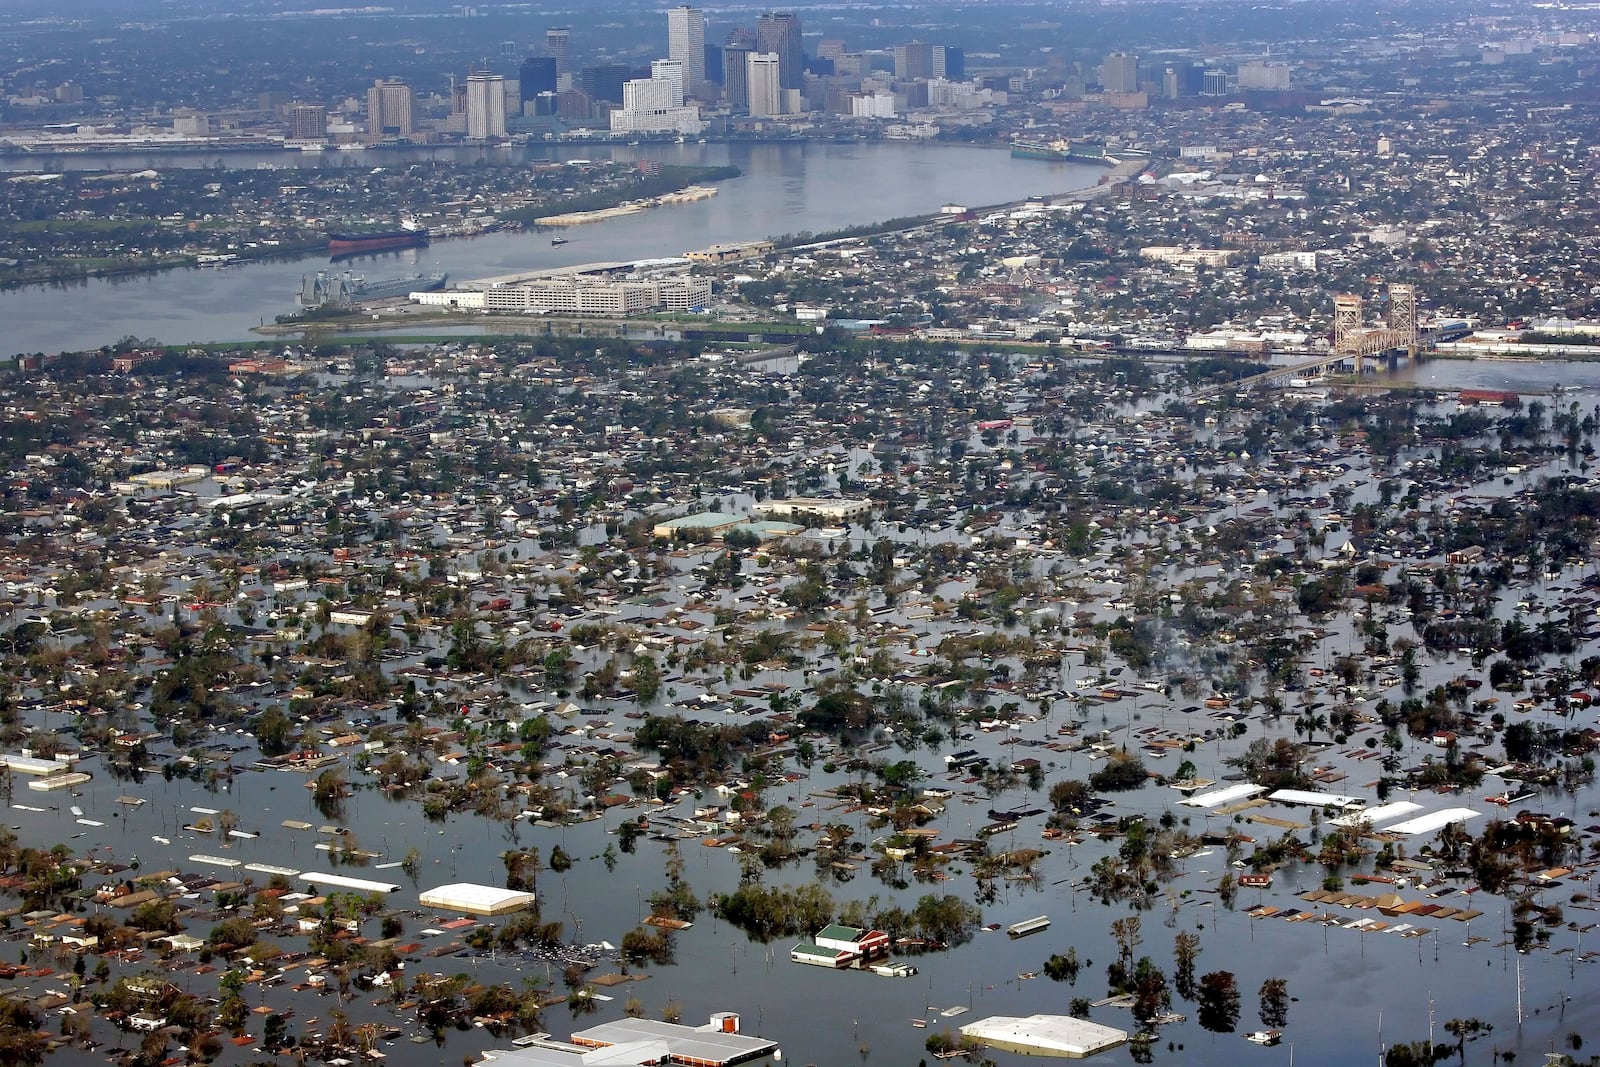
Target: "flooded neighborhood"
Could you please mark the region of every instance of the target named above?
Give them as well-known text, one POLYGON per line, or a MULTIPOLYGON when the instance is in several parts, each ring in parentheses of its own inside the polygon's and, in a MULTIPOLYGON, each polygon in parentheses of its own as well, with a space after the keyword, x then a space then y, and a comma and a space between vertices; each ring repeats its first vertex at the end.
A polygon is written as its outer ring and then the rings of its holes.
MULTIPOLYGON (((1179 1062, 1205 1043, 1301 1041, 1301 1057, 1338 1063, 1387 1009, 1454 1025, 1483 1047, 1517 1048, 1516 1032, 1582 1040, 1593 857, 1595 643, 1595 385, 1486 397, 1481 389, 1210 388, 1234 371, 1206 356, 1164 363, 1058 352, 975 352, 831 337, 777 349, 551 338, 532 341, 65 357, 7 387, 6 705, 9 1029, 25 1058, 52 1044, 158 1063, 175 1052, 235 1063, 286 1052, 311 1058, 570 1057, 584 1028, 615 1018, 699 1026, 716 1011, 804 1062, 977 1053, 1003 1016, 1032 1041, 1111 1043, 1179 1062), (1418 974, 1378 1001, 1361 976, 1376 967, 1418 974), (1039 1014, 1090 1020, 1095 1033, 1015 1025, 1039 1014), (806 1026, 816 1010, 854 1019, 849 1031, 806 1026)), ((1391 1021, 1385 1043, 1426 1039, 1421 1025, 1391 1021)))

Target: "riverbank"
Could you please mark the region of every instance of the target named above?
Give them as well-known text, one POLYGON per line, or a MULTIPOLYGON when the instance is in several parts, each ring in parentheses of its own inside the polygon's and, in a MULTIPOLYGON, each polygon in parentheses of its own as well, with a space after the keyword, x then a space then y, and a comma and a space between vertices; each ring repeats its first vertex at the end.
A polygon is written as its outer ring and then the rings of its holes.
POLYGON ((672 202, 666 199, 693 188, 742 176, 742 170, 733 166, 665 166, 636 184, 621 190, 607 190, 570 197, 562 200, 500 213, 499 218, 505 222, 549 226, 573 225, 560 219, 577 218, 584 222, 600 221, 639 210, 655 201, 672 202), (629 211, 618 210, 630 204, 642 205, 629 211))
POLYGON ((20 289, 28 286, 66 284, 94 279, 116 279, 180 269, 205 268, 225 269, 251 262, 298 259, 326 249, 326 240, 254 249, 243 249, 228 254, 234 258, 223 262, 202 262, 206 257, 200 254, 180 254, 155 258, 79 259, 65 263, 55 262, 44 268, 0 268, 0 291, 20 289))
MULTIPOLYGON (((231 227, 247 231, 239 214, 222 214, 201 224, 203 233, 212 230, 210 248, 194 234, 183 234, 184 251, 168 250, 175 242, 173 224, 153 213, 151 218, 105 219, 48 218, 19 225, 12 236, 38 231, 33 244, 50 248, 37 261, 0 268, 0 290, 146 275, 197 267, 231 268, 250 262, 299 259, 327 252, 327 238, 302 224, 251 238, 217 233, 231 227), (120 254, 125 247, 135 249, 134 254, 120 254)), ((540 217, 570 211, 593 213, 576 221, 596 221, 652 206, 690 202, 716 195, 716 189, 706 183, 739 176, 738 167, 662 167, 660 172, 617 188, 599 188, 583 195, 552 198, 541 204, 503 210, 470 225, 441 225, 432 227, 432 241, 481 236, 487 231, 516 231, 532 225, 564 225, 569 223, 540 217)), ((169 206, 187 214, 186 201, 179 199, 169 206)), ((426 206, 412 209, 419 214, 430 213, 426 206)), ((325 215, 339 213, 330 205, 325 215)))
POLYGON ((536 225, 556 227, 579 226, 636 213, 652 208, 693 202, 717 195, 717 190, 714 186, 690 185, 679 191, 645 199, 626 202, 613 207, 589 211, 571 212, 541 217, 535 220, 536 225))

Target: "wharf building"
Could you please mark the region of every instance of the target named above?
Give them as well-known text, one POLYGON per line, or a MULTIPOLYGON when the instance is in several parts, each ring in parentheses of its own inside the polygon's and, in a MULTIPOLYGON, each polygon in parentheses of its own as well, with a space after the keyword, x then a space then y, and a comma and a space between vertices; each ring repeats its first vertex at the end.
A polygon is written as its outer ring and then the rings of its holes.
POLYGON ((425 306, 440 306, 496 313, 609 316, 616 317, 660 311, 688 311, 709 303, 712 294, 711 279, 668 269, 682 261, 668 261, 653 269, 625 263, 591 264, 532 274, 506 276, 467 283, 463 289, 411 294, 412 301, 425 306))

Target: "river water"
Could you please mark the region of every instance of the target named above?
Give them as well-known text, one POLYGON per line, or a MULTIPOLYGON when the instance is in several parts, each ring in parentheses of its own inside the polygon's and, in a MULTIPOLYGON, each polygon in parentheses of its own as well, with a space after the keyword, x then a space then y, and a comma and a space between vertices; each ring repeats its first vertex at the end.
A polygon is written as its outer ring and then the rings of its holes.
MULTIPOLYGON (((1097 166, 1013 159, 1003 150, 902 142, 875 143, 710 144, 462 149, 453 158, 506 162, 580 158, 654 159, 670 164, 735 165, 744 176, 720 183, 715 197, 566 230, 569 244, 552 247, 548 233, 518 232, 439 241, 425 249, 394 251, 340 263, 372 279, 443 270, 458 280, 583 263, 672 256, 720 242, 743 241, 802 231, 819 232, 937 210, 942 204, 989 205, 1092 187, 1105 172, 1097 166)), ((250 328, 292 309, 302 274, 328 265, 322 256, 217 269, 185 269, 123 278, 90 280, 0 293, 0 315, 9 325, 1 353, 83 350, 130 335, 169 343, 251 339, 250 328)), ((111 170, 217 166, 217 155, 131 155, 0 160, 0 169, 73 167, 111 170)), ((256 153, 228 158, 230 166, 396 166, 439 153, 371 151, 359 153, 256 153)))

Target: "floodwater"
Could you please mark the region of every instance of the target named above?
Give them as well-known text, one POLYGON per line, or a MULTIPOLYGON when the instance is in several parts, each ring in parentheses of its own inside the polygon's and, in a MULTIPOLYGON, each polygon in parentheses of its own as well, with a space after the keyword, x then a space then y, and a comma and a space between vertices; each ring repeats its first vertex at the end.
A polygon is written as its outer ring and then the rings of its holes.
MULTIPOLYGON (((593 822, 560 828, 459 816, 428 823, 415 805, 360 787, 331 818, 315 810, 301 773, 247 770, 215 792, 189 781, 118 782, 91 760, 93 779, 74 796, 16 789, 10 813, 26 842, 104 843, 101 851, 150 871, 168 868, 227 875, 188 858, 200 854, 399 882, 392 906, 415 909, 418 890, 459 880, 503 884, 502 851, 534 846, 547 858, 558 844, 578 862, 564 875, 542 872, 538 887, 544 919, 562 919, 574 941, 616 944, 648 911, 647 897, 664 886, 662 844, 644 839, 609 872, 601 858, 619 822, 651 809, 621 809, 593 822), (416 881, 399 869, 331 867, 315 832, 284 829, 283 819, 348 826, 358 846, 397 862, 413 844, 422 854, 416 881), (230 843, 182 829, 198 806, 241 813, 239 828, 262 836, 230 843), (74 803, 107 828, 85 830, 67 809, 74 803), (149 799, 140 809, 115 804, 126 793, 149 799)), ((1105 907, 1073 888, 1107 846, 1040 841, 1032 820, 992 841, 991 850, 1045 847, 1038 887, 1006 882, 982 919, 1002 926, 1044 913, 1053 919, 1047 931, 1016 941, 985 931, 960 949, 909 958, 922 972, 903 980, 796 965, 787 959, 791 938, 760 945, 708 913, 676 938, 676 965, 640 967, 649 980, 601 991, 617 998, 576 1021, 561 1006, 548 1010, 544 1027, 560 1037, 593 1021, 618 1017, 628 996, 637 996, 652 1017, 674 1002, 692 1023, 719 1009, 742 1012, 746 1028, 782 1043, 787 1061, 802 1064, 915 1064, 930 1033, 992 1014, 1064 1013, 1071 998, 1104 996, 1104 967, 1115 955, 1108 925, 1127 908, 1105 907), (1085 963, 1076 986, 1020 977, 1071 946, 1085 963), (970 1011, 945 1019, 938 1012, 962 1005, 970 1011)), ((1241 910, 1262 901, 1293 908, 1295 890, 1318 888, 1325 872, 1313 865, 1286 868, 1272 891, 1240 891, 1237 911, 1224 910, 1208 891, 1228 868, 1221 848, 1178 862, 1183 874, 1143 917, 1143 954, 1170 972, 1176 930, 1198 929, 1202 943, 1199 971, 1232 970, 1242 994, 1241 1033, 1255 1027, 1256 989, 1267 976, 1284 976, 1294 997, 1287 1030, 1301 1064, 1348 1064, 1378 1053, 1380 1012, 1385 1042, 1426 1037, 1431 997, 1439 1041, 1447 1018, 1479 1016, 1498 1028, 1481 1045, 1536 1053, 1573 1031, 1595 1036, 1600 1013, 1592 998, 1562 999, 1587 987, 1586 965, 1554 950, 1583 948, 1580 934, 1565 929, 1521 962, 1526 1021, 1519 1039, 1515 1033, 1516 954, 1498 946, 1509 923, 1502 898, 1476 895, 1470 904, 1486 913, 1471 924, 1418 921, 1436 933, 1415 939, 1249 917, 1241 910), (1467 948, 1468 936, 1491 939, 1467 948)), ((1045 762, 1047 782, 1087 777, 1099 766, 1086 755, 1038 748, 1069 718, 1087 718, 1087 729, 1185 724, 1197 732, 1212 724, 1201 712, 1180 712, 1190 701, 1143 693, 1082 715, 1066 700, 1019 732, 977 733, 945 747, 972 747, 1005 762, 1031 754, 1045 762)), ((1192 1005, 1174 1003, 1191 1021, 1162 1027, 1156 1062, 1180 1064, 1286 1063, 1288 1049, 1259 1049, 1236 1035, 1211 1035, 1197 1026, 1192 1005)), ((798 825, 842 821, 866 844, 883 834, 818 793, 851 777, 823 772, 820 760, 805 779, 773 787, 763 801, 796 809, 798 825)), ((561 968, 535 960, 448 957, 416 960, 410 967, 495 981, 548 977, 559 987, 561 968)), ((909 907, 924 892, 951 892, 970 900, 973 883, 966 863, 957 861, 946 884, 891 890, 872 878, 864 862, 851 881, 829 886, 837 902, 874 897, 909 907)), ((686 877, 702 900, 738 885, 740 857, 692 839, 681 843, 686 877)), ((933 826, 945 840, 972 836, 988 819, 989 799, 941 773, 928 780, 959 793, 933 826)), ((1179 794, 1153 786, 1116 797, 1115 814, 1171 812, 1192 831, 1227 828, 1229 818, 1175 806, 1179 794)), ((1151 765, 1191 758, 1204 778, 1222 779, 1240 742, 1209 744, 1151 765)), ((1588 786, 1575 797, 1555 793, 1528 805, 1585 819, 1597 804, 1597 789, 1588 786)), ((272 1007, 298 1006, 298 1025, 334 1004, 278 986, 261 994, 272 1007)), ((475 1029, 448 1035, 448 1058, 500 1043, 475 1029)), ((439 1053, 401 1040, 384 1050, 400 1066, 432 1062, 439 1053)), ((816 876, 810 860, 764 874, 767 884, 799 885, 816 876)), ((1001 808, 1048 806, 1043 795, 1012 791, 993 802, 1001 808)), ((1476 795, 1456 798, 1415 796, 1428 810, 1459 802, 1498 815, 1476 795)), ((1430 663, 1424 685, 1466 669, 1465 663, 1430 663)), ((1126 1010, 1097 1008, 1092 1018, 1131 1030, 1126 1010)), ((619 707, 602 718, 579 716, 572 723, 628 725, 619 707)), ((683 699, 699 689, 681 681, 667 683, 663 699, 683 699)), ((1066 690, 1088 670, 1069 664, 1059 683, 1066 690)), ((428 915, 407 922, 407 940, 437 920, 428 915)), ((1562 903, 1582 885, 1570 882, 1546 896, 1562 903)), ((932 769, 941 759, 925 750, 910 756, 932 769)), ((1125 1048, 1102 1055, 1101 1062, 1128 1063, 1125 1048)), ((213 742, 248 746, 249 738, 218 734, 213 742)), ((1568 906, 1568 920, 1586 926, 1588 912, 1568 906)), ((1241 825, 1263 841, 1282 831, 1241 825)), ((1456 893, 1440 903, 1468 907, 1456 893)), ((1375 913, 1348 911, 1347 923, 1375 913)), ((199 990, 211 979, 183 978, 199 990)), ((1491 777, 1478 793, 1500 789, 1491 777)), ((688 815, 691 799, 671 810, 688 815)))

